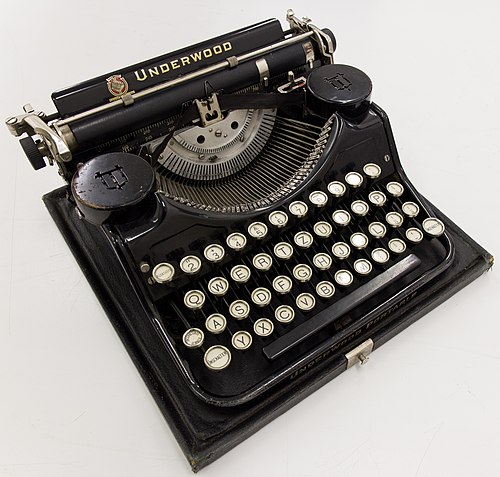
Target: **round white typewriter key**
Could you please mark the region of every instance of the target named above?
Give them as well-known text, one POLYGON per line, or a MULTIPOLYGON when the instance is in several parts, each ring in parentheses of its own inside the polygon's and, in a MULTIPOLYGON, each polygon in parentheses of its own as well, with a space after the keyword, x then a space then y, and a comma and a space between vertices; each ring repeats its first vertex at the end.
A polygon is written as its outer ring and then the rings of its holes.
POLYGON ((274 254, 279 258, 285 260, 287 260, 291 258, 293 254, 293 247, 289 244, 285 242, 281 242, 277 244, 276 244, 274 248, 274 254))
POLYGON ((313 228, 315 234, 319 236, 320 237, 326 238, 330 236, 332 232, 333 229, 330 223, 324 221, 320 221, 315 224, 313 228))
POLYGON ((313 256, 313 265, 320 270, 326 270, 330 268, 332 263, 332 259, 328 254, 324 253, 319 253, 313 256))
POLYGON ((379 177, 381 173, 381 167, 376 164, 372 163, 368 163, 364 165, 363 170, 364 172, 369 178, 374 179, 379 177))
POLYGON ((377 263, 381 264, 385 263, 389 260, 390 256, 388 251, 382 248, 375 248, 371 253, 372 260, 377 263))
POLYGON ((367 260, 363 258, 356 260, 353 265, 356 272, 361 275, 365 275, 369 274, 372 270, 372 266, 370 262, 367 260))
POLYGON ((395 239, 391 239, 388 243, 388 246, 391 251, 398 254, 403 253, 406 249, 406 245, 404 241, 398 238, 393 238, 395 239))
POLYGON ((210 315, 209 315, 205 322, 205 326, 207 330, 214 334, 219 334, 225 330, 227 323, 226 318, 221 314, 215 313, 210 315))
POLYGON ((391 212, 387 213, 385 218, 387 223, 391 226, 391 227, 396 228, 400 227, 403 223, 404 220, 402 215, 397 212, 391 212))
POLYGON ((310 280, 312 276, 312 268, 305 264, 297 264, 293 269, 293 275, 295 279, 301 282, 306 282, 310 280))
POLYGON ((187 348, 196 348, 200 347, 203 343, 204 339, 204 334, 202 330, 198 328, 189 328, 184 334, 182 339, 184 344, 187 348))
POLYGON ((222 370, 228 366, 231 360, 231 354, 229 350, 225 347, 220 345, 216 345, 209 348, 205 353, 204 358, 204 362, 208 369, 214 371, 218 371, 222 370))
POLYGON ((239 350, 243 350, 247 349, 251 346, 252 342, 252 337, 248 332, 244 331, 238 331, 232 336, 232 340, 231 341, 234 348, 239 350))
POLYGON ((248 303, 244 300, 234 300, 229 306, 229 312, 232 317, 238 320, 244 319, 248 317, 250 311, 250 307, 248 303))
POLYGON ((254 331, 256 335, 266 337, 264 336, 269 336, 273 331, 274 329, 274 325, 271 320, 264 318, 259 318, 254 324, 254 331))
POLYGON ((327 281, 320 281, 316 286, 316 293, 322 298, 329 298, 333 296, 335 292, 335 288, 333 284, 331 282, 327 281))
POLYGON ((235 282, 240 283, 246 283, 249 279, 251 275, 250 269, 247 266, 243 265, 236 265, 231 269, 230 274, 231 277, 235 282))
POLYGON ((297 296, 296 300, 296 304, 298 308, 304 311, 309 311, 313 308, 314 308, 316 302, 315 298, 312 294, 308 293, 302 293, 297 296))
POLYGON ((187 274, 196 274, 201 268, 201 261, 199 257, 192 255, 188 256, 186 256, 182 258, 180 262, 180 266, 181 270, 187 274))
POLYGON ((254 256, 252 261, 253 265, 257 270, 266 271, 270 269, 273 261, 271 256, 265 253, 260 253, 254 256))
POLYGON ((384 237, 387 231, 387 230, 384 224, 380 222, 373 222, 369 224, 368 229, 371 235, 375 238, 380 238, 384 237))
POLYGON ((423 237, 423 232, 417 228, 413 227, 408 229, 405 233, 406 238, 411 242, 414 243, 418 243, 422 241, 423 237))
POLYGON ((275 317, 277 321, 284 323, 288 323, 292 321, 294 319, 295 315, 295 311, 290 306, 286 305, 282 305, 278 307, 277 307, 275 311, 275 317))
POLYGON ((360 174, 356 172, 350 172, 346 174, 345 178, 345 182, 349 185, 354 188, 356 188, 362 185, 363 181, 363 176, 360 174))
POLYGON ((368 198, 371 203, 376 206, 379 207, 383 206, 386 202, 387 199, 385 194, 383 192, 379 191, 372 191, 371 193, 370 191, 368 198))
POLYGON ((369 207, 367 203, 361 200, 355 200, 351 205, 351 209, 354 214, 360 216, 364 216, 368 213, 369 209, 369 207))
POLYGON ((236 232, 229 235, 226 240, 227 246, 236 251, 242 250, 246 245, 247 241, 246 236, 241 233, 236 232))
POLYGON ((153 279, 158 283, 162 284, 170 282, 173 278, 175 273, 174 267, 168 263, 161 263, 156 265, 153 269, 152 274, 153 279))
POLYGON ((274 289, 277 293, 284 294, 289 293, 292 287, 292 281, 289 277, 282 275, 280 275, 275 278, 272 283, 274 289))
POLYGON ((221 296, 225 295, 229 288, 229 284, 227 280, 225 278, 221 277, 213 277, 208 283, 208 289, 213 295, 217 296, 221 296))
POLYGON ((248 232, 250 236, 256 239, 262 239, 267 235, 268 229, 267 227, 264 223, 260 222, 254 222, 250 224, 248 228, 248 232))
POLYGON ((355 248, 360 250, 365 248, 368 244, 368 238, 366 235, 362 233, 356 232, 351 235, 350 240, 351 243, 355 248))
POLYGON ((402 208, 403 212, 409 217, 415 217, 418 215, 419 211, 419 207, 416 203, 412 202, 407 202, 403 203, 402 208))
POLYGON ((337 210, 333 212, 332 217, 333 221, 338 225, 340 226, 344 226, 348 225, 351 219, 350 213, 344 210, 337 210))
POLYGON ((187 292, 184 296, 184 303, 188 309, 196 310, 201 309, 205 301, 205 296, 203 292, 199 290, 192 290, 187 292))
POLYGON ((350 249, 349 245, 343 242, 336 242, 332 247, 332 252, 335 257, 339 259, 345 259, 349 257, 350 253, 350 249))
POLYGON ((307 214, 308 210, 308 205, 301 201, 295 201, 289 204, 289 212, 299 218, 303 217, 307 214))
POLYGON ((386 190, 387 190, 389 194, 395 197, 400 197, 403 193, 404 191, 404 187, 398 182, 389 182, 386 186, 386 190))
POLYGON ((287 224, 288 220, 288 216, 285 212, 278 210, 277 210, 270 213, 268 219, 271 224, 279 228, 283 227, 287 224))
POLYGON ((309 248, 313 243, 314 240, 312 235, 308 232, 304 231, 300 231, 295 234, 294 239, 295 244, 299 247, 305 249, 309 248))
POLYGON ((335 274, 334 278, 336 282, 340 285, 345 286, 352 284, 353 280, 353 276, 351 272, 347 270, 338 270, 335 274))
POLYGON ((258 306, 260 307, 267 306, 271 301, 272 295, 270 291, 266 288, 262 287, 261 287, 254 289, 251 294, 252 301, 258 306))
POLYGON ((318 207, 322 207, 326 205, 328 201, 328 197, 326 193, 322 191, 312 191, 309 196, 309 200, 314 206, 318 207))
POLYGON ((425 232, 431 236, 437 237, 443 234, 445 230, 445 227, 442 221, 436 218, 427 218, 422 222, 422 226, 425 232))
POLYGON ((215 244, 210 244, 205 248, 204 253, 205 258, 209 261, 216 263, 221 261, 224 257, 225 253, 224 249, 221 245, 215 244))
POLYGON ((327 187, 329 192, 335 197, 340 197, 344 195, 346 191, 346 187, 342 182, 336 181, 334 181, 329 183, 327 187))

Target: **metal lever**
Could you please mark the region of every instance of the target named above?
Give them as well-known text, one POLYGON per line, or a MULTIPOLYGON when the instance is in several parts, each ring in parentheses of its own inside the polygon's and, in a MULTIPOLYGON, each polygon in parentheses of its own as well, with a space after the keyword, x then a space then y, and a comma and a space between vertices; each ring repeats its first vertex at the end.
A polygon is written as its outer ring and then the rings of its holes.
POLYGON ((8 118, 5 122, 8 129, 16 137, 26 133, 31 136, 36 135, 40 136, 43 144, 48 150, 41 153, 46 156, 50 152, 51 158, 65 162, 71 161, 72 156, 71 151, 66 143, 55 131, 51 129, 43 119, 46 115, 42 112, 34 111, 30 105, 24 105, 25 114, 8 118))
POLYGON ((319 48, 324 64, 333 64, 334 62, 333 54, 335 49, 331 38, 319 28, 312 24, 310 18, 304 17, 301 19, 297 18, 292 9, 287 10, 286 18, 292 29, 299 32, 312 32, 314 40, 315 40, 319 48))

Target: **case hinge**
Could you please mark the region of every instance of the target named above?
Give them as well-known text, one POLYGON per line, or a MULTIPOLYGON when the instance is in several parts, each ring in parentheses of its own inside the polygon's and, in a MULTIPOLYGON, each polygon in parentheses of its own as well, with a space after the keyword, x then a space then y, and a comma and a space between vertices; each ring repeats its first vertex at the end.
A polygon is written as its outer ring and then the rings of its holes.
POLYGON ((347 361, 347 369, 353 366, 359 362, 361 364, 365 364, 368 360, 374 346, 372 339, 368 339, 349 352, 345 354, 347 361))

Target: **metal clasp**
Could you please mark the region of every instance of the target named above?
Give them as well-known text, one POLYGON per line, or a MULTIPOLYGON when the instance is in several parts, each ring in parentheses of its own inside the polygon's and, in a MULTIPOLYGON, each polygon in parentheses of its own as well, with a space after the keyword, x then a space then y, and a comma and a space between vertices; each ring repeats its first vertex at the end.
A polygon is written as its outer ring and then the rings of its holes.
POLYGON ((348 369, 358 363, 362 365, 366 363, 369 359, 369 355, 370 355, 374 347, 374 343, 372 339, 368 339, 349 352, 345 354, 347 361, 347 369, 348 369))
POLYGON ((196 99, 195 103, 198 109, 199 114, 201 122, 203 127, 206 127, 222 120, 223 118, 218 101, 216 93, 212 93, 206 100, 200 100, 196 99))

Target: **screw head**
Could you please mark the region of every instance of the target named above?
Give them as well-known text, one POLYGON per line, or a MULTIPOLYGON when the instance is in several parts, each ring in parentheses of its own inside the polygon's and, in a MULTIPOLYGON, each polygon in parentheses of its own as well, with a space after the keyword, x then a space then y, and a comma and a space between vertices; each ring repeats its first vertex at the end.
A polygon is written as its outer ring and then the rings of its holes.
POLYGON ((148 273, 150 270, 150 265, 146 262, 141 262, 140 265, 140 269, 142 273, 148 273))

